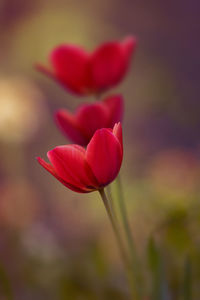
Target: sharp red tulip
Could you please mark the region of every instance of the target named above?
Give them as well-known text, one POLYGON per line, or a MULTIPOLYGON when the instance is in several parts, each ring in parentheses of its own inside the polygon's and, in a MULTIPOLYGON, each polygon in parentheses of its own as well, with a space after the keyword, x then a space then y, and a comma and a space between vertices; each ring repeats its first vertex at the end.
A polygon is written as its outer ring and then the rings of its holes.
POLYGON ((64 185, 74 191, 81 193, 86 193, 101 189, 115 179, 120 169, 123 156, 122 133, 121 123, 117 123, 113 129, 103 128, 96 131, 86 149, 78 145, 73 145, 59 146, 55 148, 47 153, 50 163, 48 163, 39 157, 38 162, 64 185))
POLYGON ((133 37, 128 37, 121 42, 116 41, 104 43, 91 53, 89 53, 80 47, 69 44, 63 44, 55 48, 50 54, 49 58, 51 67, 46 67, 42 65, 38 64, 37 69, 56 80, 70 91, 82 96, 92 94, 98 94, 118 84, 123 78, 130 64, 130 58, 136 47, 136 39, 133 37))
POLYGON ((100 102, 91 103, 85 104, 80 105, 76 111, 75 114, 71 114, 68 110, 62 109, 56 112, 55 117, 56 122, 64 134, 74 142, 84 146, 88 144, 93 135, 97 129, 104 128, 113 128, 114 124, 122 120, 123 110, 123 99, 121 95, 116 95, 107 97, 104 101, 100 102))

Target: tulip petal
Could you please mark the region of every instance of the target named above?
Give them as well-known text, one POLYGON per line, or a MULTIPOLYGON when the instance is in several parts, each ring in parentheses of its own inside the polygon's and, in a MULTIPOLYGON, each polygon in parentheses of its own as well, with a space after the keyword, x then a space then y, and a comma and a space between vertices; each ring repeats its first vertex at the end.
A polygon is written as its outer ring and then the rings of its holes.
POLYGON ((72 190, 73 191, 81 193, 85 193, 86 191, 84 189, 80 189, 70 184, 65 181, 60 177, 57 174, 53 166, 42 159, 43 158, 38 157, 37 159, 40 165, 43 167, 57 179, 64 185, 68 188, 72 190))
POLYGON ((64 109, 60 109, 62 110, 58 110, 55 114, 55 120, 58 126, 65 135, 74 142, 78 144, 85 145, 87 145, 88 141, 88 140, 82 132, 82 131, 79 126, 75 117, 68 111, 64 109))
POLYGON ((123 48, 124 46, 125 55, 127 62, 128 64, 133 53, 134 52, 137 45, 137 41, 135 37, 130 36, 126 38, 125 38, 122 43, 123 48))
POLYGON ((68 88, 72 91, 78 94, 83 95, 88 93, 88 87, 90 79, 88 75, 89 75, 88 70, 88 66, 89 56, 82 48, 71 45, 61 45, 52 51, 50 58, 52 64, 55 71, 56 76, 60 82, 61 82, 68 88))
POLYGON ((122 131, 122 127, 120 122, 118 123, 116 123, 113 128, 113 134, 115 135, 119 142, 121 146, 122 153, 123 155, 123 142, 122 131))
POLYGON ((94 190, 97 184, 96 180, 87 163, 85 157, 85 149, 80 146, 76 145, 68 145, 64 146, 59 146, 48 152, 47 155, 55 170, 59 177, 60 177, 65 181, 74 186, 78 188, 89 192, 90 191, 94 190))
POLYGON ((97 130, 87 147, 86 154, 86 159, 92 170, 99 183, 99 186, 102 187, 108 184, 115 179, 120 169, 121 164, 122 160, 122 151, 121 146, 117 137, 113 134, 111 130, 103 128, 104 129, 97 130))
POLYGON ((109 115, 109 126, 107 127, 113 128, 114 124, 119 122, 122 121, 123 114, 124 108, 124 104, 123 97, 120 95, 113 95, 115 96, 110 96, 105 99, 104 102, 107 107, 108 107, 109 115))
POLYGON ((44 65, 38 63, 38 64, 35 65, 36 70, 53 79, 56 79, 54 72, 54 71, 49 68, 45 66, 42 66, 44 65))
POLYGON ((92 72, 92 76, 94 83, 95 86, 100 89, 104 89, 108 87, 112 86, 118 83, 121 79, 124 74, 124 53, 123 49, 118 42, 109 42, 111 43, 106 43, 102 45, 92 54, 91 58, 92 72))
POLYGON ((79 126, 84 133, 87 138, 88 143, 96 130, 107 126, 108 125, 109 113, 105 106, 101 103, 95 103, 93 104, 85 104, 81 105, 77 111, 76 116, 79 126))

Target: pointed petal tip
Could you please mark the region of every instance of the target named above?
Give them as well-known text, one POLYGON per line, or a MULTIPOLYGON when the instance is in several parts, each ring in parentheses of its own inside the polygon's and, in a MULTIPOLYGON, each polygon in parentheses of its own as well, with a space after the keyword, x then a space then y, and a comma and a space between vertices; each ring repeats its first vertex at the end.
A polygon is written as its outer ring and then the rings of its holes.
POLYGON ((138 44, 138 40, 135 36, 131 35, 127 35, 129 36, 125 37, 123 41, 124 45, 132 47, 130 46, 136 46, 138 44))
POLYGON ((41 166, 43 163, 44 162, 45 162, 42 158, 38 156, 39 157, 35 157, 35 158, 41 166))
POLYGON ((50 162, 51 162, 52 156, 53 158, 56 153, 59 147, 60 147, 62 146, 58 146, 52 149, 47 152, 47 156, 50 162))
POLYGON ((57 110, 53 113, 53 117, 54 121, 59 128, 61 130, 62 130, 63 133, 66 133, 64 129, 65 128, 63 128, 66 123, 66 120, 65 115, 66 117, 65 111, 64 109, 60 109, 58 110, 57 110))
POLYGON ((41 63, 38 63, 34 64, 34 66, 35 70, 39 72, 44 74, 45 75, 50 76, 48 77, 54 78, 54 74, 52 70, 44 65, 40 64, 41 63))
POLYGON ((59 109, 55 111, 53 115, 55 121, 59 121, 61 118, 62 120, 65 115, 65 109, 59 109))
POLYGON ((33 65, 36 70, 39 71, 44 72, 42 71, 46 70, 46 67, 40 63, 34 63, 33 65))
POLYGON ((114 132, 112 133, 116 136, 119 136, 117 135, 122 133, 122 129, 121 122, 117 122, 119 123, 115 123, 115 124, 112 131, 114 132))
POLYGON ((123 140, 122 127, 120 122, 119 122, 115 124, 113 128, 113 133, 116 137, 118 140, 120 144, 122 149, 122 154, 123 152, 123 140))
POLYGON ((125 38, 122 43, 128 58, 130 59, 131 56, 134 52, 138 44, 137 38, 133 36, 129 36, 125 38))
POLYGON ((103 128, 96 131, 88 145, 86 151, 86 159, 90 166, 100 186, 104 186, 110 183, 117 175, 119 171, 121 165, 122 159, 122 152, 121 145, 118 139, 118 137, 113 134, 112 129, 107 128, 103 128))
POLYGON ((40 157, 37 157, 37 160, 40 165, 53 175, 55 176, 55 171, 53 167, 50 163, 48 163, 40 157))
POLYGON ((116 122, 113 128, 113 132, 119 129, 122 130, 121 122, 117 122, 117 124, 116 122))

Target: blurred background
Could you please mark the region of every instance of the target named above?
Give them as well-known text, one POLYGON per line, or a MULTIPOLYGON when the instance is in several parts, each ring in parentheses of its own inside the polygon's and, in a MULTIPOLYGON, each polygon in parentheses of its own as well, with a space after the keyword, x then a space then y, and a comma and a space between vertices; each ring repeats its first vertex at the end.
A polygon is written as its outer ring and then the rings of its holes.
MULTIPOLYGON (((136 246, 142 263, 141 270, 145 279, 144 290, 144 299, 200 299, 200 144, 199 59, 200 43, 199 2, 194 0, 189 1, 93 0, 76 1, 66 0, 49 1, 34 0, 0 0, 0 194, 0 299, 18 299, 22 300, 43 299, 127 299, 127 285, 112 231, 101 201, 97 193, 80 195, 68 190, 40 167, 34 157, 41 156, 46 159, 46 152, 57 145, 68 143, 54 124, 52 116, 56 109, 63 107, 73 110, 84 100, 93 101, 71 95, 54 82, 34 70, 34 64, 38 62, 47 63, 48 52, 58 44, 65 42, 81 45, 90 51, 100 43, 109 40, 119 40, 132 33, 138 38, 138 47, 129 72, 123 83, 112 92, 122 92, 126 102, 125 116, 123 125, 125 152, 123 165, 121 173, 125 197, 136 246)), ((115 195, 115 182, 111 187, 115 195)))

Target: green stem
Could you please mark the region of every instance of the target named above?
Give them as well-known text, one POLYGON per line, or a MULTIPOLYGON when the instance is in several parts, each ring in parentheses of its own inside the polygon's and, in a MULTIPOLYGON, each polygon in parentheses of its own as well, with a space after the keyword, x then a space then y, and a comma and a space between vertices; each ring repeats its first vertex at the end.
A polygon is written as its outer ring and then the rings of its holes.
POLYGON ((186 300, 191 300, 192 298, 192 276, 191 263, 188 257, 185 262, 184 269, 184 275, 183 292, 183 299, 186 300))
POLYGON ((3 265, 0 262, 0 292, 3 298, 3 299, 8 300, 13 300, 14 298, 13 292, 12 290, 11 283, 9 279, 8 275, 3 265))
POLYGON ((120 230, 115 218, 113 215, 112 211, 111 211, 109 203, 105 193, 104 189, 100 189, 99 192, 102 199, 112 226, 116 239, 124 266, 127 273, 128 280, 129 280, 131 295, 131 299, 136 300, 138 300, 137 294, 133 282, 132 278, 132 274, 128 258, 124 246, 123 241, 121 237, 120 230))
POLYGON ((112 192, 111 189, 111 185, 108 185, 106 189, 106 192, 110 207, 110 208, 112 212, 114 217, 116 218, 116 213, 115 208, 113 202, 112 192))
POLYGON ((96 92, 95 99, 97 101, 101 101, 101 98, 102 92, 98 92, 97 94, 96 92))
POLYGON ((140 299, 142 296, 142 280, 141 275, 140 268, 136 251, 130 226, 129 224, 127 211, 125 203, 124 198, 121 181, 119 174, 117 179, 118 195, 118 200, 120 211, 121 216, 125 234, 131 257, 132 269, 133 276, 137 290, 137 291, 140 296, 140 299))

